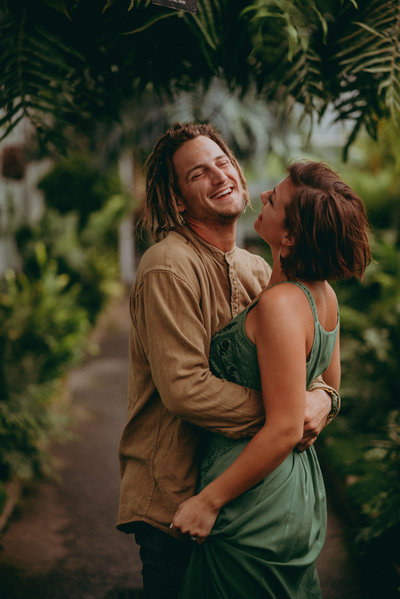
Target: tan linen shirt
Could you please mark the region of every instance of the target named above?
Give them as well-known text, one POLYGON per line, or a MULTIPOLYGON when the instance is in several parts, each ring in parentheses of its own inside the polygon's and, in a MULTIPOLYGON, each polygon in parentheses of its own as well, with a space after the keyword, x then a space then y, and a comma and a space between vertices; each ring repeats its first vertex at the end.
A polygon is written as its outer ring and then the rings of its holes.
POLYGON ((180 503, 194 494, 197 474, 199 436, 201 427, 235 438, 256 432, 264 419, 264 410, 260 394, 211 375, 208 362, 211 337, 237 314, 268 284, 271 269, 263 259, 237 247, 226 253, 201 240, 188 228, 182 227, 151 247, 143 256, 130 300, 132 324, 130 339, 130 365, 127 422, 120 441, 121 493, 117 528, 130 533, 134 521, 144 521, 166 531, 180 503))

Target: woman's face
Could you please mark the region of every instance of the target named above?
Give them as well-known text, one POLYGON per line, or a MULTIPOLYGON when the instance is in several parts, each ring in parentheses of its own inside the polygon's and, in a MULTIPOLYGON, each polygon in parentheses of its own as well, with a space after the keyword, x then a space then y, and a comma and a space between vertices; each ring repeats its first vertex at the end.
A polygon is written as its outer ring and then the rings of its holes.
POLYGON ((273 190, 262 192, 260 195, 263 205, 261 212, 254 224, 254 227, 258 234, 273 248, 280 249, 288 237, 288 233, 285 227, 285 212, 284 207, 290 201, 295 190, 295 187, 289 177, 280 182, 273 190))

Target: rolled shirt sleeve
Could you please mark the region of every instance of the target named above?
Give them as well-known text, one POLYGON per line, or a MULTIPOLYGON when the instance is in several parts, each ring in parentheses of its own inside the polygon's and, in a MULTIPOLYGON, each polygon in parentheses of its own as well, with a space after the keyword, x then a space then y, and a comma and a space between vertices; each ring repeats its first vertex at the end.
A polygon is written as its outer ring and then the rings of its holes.
POLYGON ((146 274, 136 296, 133 312, 138 333, 148 361, 154 383, 165 407, 173 414, 195 425, 233 438, 251 434, 258 430, 264 419, 264 413, 260 393, 215 377, 210 371, 208 362, 210 337, 213 333, 210 329, 210 319, 205 319, 198 288, 193 287, 187 279, 172 271, 159 268, 146 274))

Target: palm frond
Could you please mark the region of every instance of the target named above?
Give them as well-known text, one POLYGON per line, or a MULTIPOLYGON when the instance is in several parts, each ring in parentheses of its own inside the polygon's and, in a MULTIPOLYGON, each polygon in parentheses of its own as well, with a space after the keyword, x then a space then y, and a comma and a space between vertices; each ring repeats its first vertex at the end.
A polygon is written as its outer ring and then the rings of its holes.
POLYGON ((198 9, 196 14, 192 15, 187 14, 183 15, 188 28, 192 32, 200 47, 208 66, 213 74, 217 74, 220 63, 217 57, 220 56, 220 51, 224 52, 224 40, 226 32, 226 23, 224 19, 229 8, 226 0, 202 0, 198 5, 198 9))
POLYGON ((252 40, 254 48, 253 58, 256 62, 255 73, 258 87, 267 99, 278 99, 291 103, 295 100, 302 103, 306 111, 311 112, 315 109, 315 102, 322 91, 320 84, 321 78, 321 61, 313 46, 315 37, 322 41, 326 36, 327 21, 312 0, 307 0, 305 7, 303 2, 268 0, 258 0, 243 11, 242 16, 250 18, 248 25, 252 34, 252 40))
POLYGON ((156 92, 172 97, 179 90, 197 90, 197 84, 204 85, 204 94, 214 76, 225 79, 230 96, 242 96, 255 88, 260 99, 267 103, 278 103, 284 112, 299 103, 305 117, 321 116, 329 104, 334 104, 338 120, 352 122, 355 136, 363 125, 374 135, 379 118, 388 114, 398 117, 400 110, 400 50, 398 42, 400 33, 400 7, 398 1, 360 0, 253 0, 199 0, 197 15, 154 6, 149 0, 52 0, 4 0, 0 12, 0 127, 4 138, 25 114, 49 140, 53 132, 61 137, 66 125, 110 119, 116 121, 123 105, 151 84, 156 92))
POLYGON ((325 39, 327 31, 327 22, 313 0, 303 0, 302 2, 294 0, 258 0, 242 10, 242 15, 251 17, 249 22, 253 37, 255 52, 260 52, 269 63, 268 54, 273 61, 279 51, 285 54, 287 61, 291 62, 296 54, 300 51, 306 52, 309 46, 310 38, 316 30, 321 30, 325 39))
POLYGON ((0 111, 5 115, 0 122, 0 126, 5 127, 0 139, 3 139, 23 117, 27 117, 41 130, 52 128, 55 118, 59 121, 66 121, 77 108, 75 101, 77 85, 79 85, 78 71, 87 67, 83 58, 76 49, 67 45, 55 35, 50 33, 39 25, 30 24, 27 11, 22 11, 17 18, 13 14, 3 21, 0 42, 1 67, 2 71, 0 93, 0 111), (51 115, 50 120, 47 115, 51 115))
MULTIPOLYGON (((390 114, 393 120, 399 121, 400 109, 400 7, 398 1, 390 0, 383 3, 376 0, 366 3, 358 19, 353 21, 353 28, 351 34, 338 38, 337 45, 340 49, 335 56, 341 69, 342 81, 342 94, 347 95, 357 90, 363 92, 364 99, 363 103, 366 110, 362 113, 362 117, 367 127, 375 128, 379 118, 390 114)), ((341 104, 337 100, 337 107, 340 115, 342 110, 341 104)))

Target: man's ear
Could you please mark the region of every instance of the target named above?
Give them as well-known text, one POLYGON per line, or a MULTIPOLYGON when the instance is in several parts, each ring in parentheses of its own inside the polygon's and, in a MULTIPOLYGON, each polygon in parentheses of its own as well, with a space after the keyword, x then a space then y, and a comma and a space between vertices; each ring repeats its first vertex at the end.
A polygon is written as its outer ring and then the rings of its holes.
POLYGON ((179 196, 175 196, 176 200, 176 202, 177 208, 180 213, 182 213, 185 211, 186 207, 183 201, 179 196))

